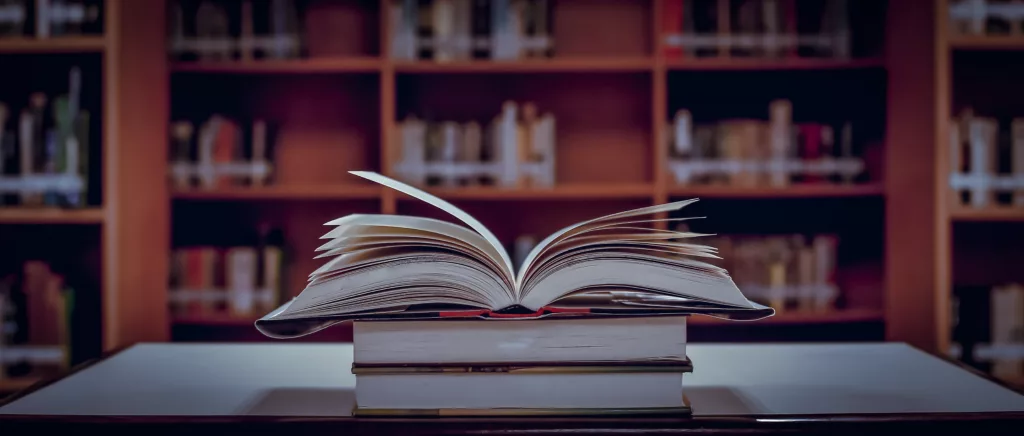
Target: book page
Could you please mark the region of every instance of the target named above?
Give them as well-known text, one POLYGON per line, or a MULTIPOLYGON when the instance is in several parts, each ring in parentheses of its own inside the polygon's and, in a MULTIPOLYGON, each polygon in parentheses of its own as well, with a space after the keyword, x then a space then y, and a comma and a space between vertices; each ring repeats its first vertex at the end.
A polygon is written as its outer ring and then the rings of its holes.
POLYGON ((454 216, 480 234, 500 256, 508 279, 513 284, 517 283, 513 274, 514 268, 510 258, 503 246, 493 234, 482 224, 474 218, 454 205, 442 199, 414 187, 379 174, 375 172, 361 171, 350 171, 351 174, 373 181, 424 201, 454 216))

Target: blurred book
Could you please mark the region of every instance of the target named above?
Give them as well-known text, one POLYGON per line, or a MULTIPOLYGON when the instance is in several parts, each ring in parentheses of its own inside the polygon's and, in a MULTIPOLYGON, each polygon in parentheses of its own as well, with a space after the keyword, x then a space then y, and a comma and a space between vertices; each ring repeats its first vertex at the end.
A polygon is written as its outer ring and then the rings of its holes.
POLYGON ((53 271, 47 263, 33 260, 24 262, 19 273, 0 280, 0 378, 11 377, 55 375, 69 367, 71 354, 72 320, 75 304, 75 291, 65 284, 63 276, 53 271))
POLYGON ((949 29, 951 33, 964 35, 1017 36, 1024 35, 1024 28, 1021 23, 1024 18, 1024 4, 1015 1, 997 0, 949 0, 948 5, 949 29))
POLYGON ((213 61, 275 59, 295 59, 306 55, 304 32, 304 2, 295 0, 175 0, 169 4, 168 49, 172 59, 187 61, 213 61))
POLYGON ((275 128, 263 119, 256 119, 245 125, 221 115, 215 114, 201 124, 197 130, 190 121, 178 121, 171 124, 170 169, 171 184, 177 189, 188 189, 192 188, 211 189, 239 186, 258 187, 273 183, 273 156, 275 128))
POLYGON ((952 205, 959 207, 983 209, 993 207, 1024 207, 1024 117, 1012 117, 1008 122, 992 117, 977 115, 968 107, 950 121, 950 176, 949 183, 952 194, 952 205))
POLYGON ((479 185, 505 188, 550 187, 555 186, 555 115, 548 113, 540 114, 535 104, 506 102, 497 116, 488 123, 475 122, 459 123, 452 121, 428 122, 411 115, 395 124, 397 131, 395 135, 400 155, 393 169, 398 179, 417 186, 434 186, 459 187, 479 185))
POLYGON ((32 37, 41 38, 78 36, 83 35, 103 35, 104 0, 0 0, 0 38, 32 37))
POLYGON ((669 153, 667 165, 674 182, 681 185, 715 185, 739 187, 782 187, 800 183, 821 183, 848 184, 864 178, 864 158, 854 155, 852 122, 835 123, 811 122, 796 124, 792 123, 792 104, 787 100, 776 100, 769 103, 768 120, 746 119, 728 119, 708 124, 694 124, 692 113, 686 109, 678 109, 666 130, 672 133, 666 136, 669 153))

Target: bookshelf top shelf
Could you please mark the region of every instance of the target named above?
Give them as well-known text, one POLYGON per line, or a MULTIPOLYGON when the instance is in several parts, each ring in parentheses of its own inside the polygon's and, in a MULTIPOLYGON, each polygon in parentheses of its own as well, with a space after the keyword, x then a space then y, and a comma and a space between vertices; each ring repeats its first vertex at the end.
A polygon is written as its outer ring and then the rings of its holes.
POLYGON ((950 211, 950 219, 954 221, 967 222, 1024 222, 1024 208, 1013 208, 1007 207, 1004 208, 972 209, 968 208, 954 209, 950 211))
POLYGON ((950 49, 959 50, 1024 50, 1024 37, 1020 36, 984 36, 962 35, 954 35, 949 37, 948 42, 950 49))
POLYGON ((374 185, 338 184, 334 185, 274 185, 263 187, 244 187, 213 189, 201 189, 172 191, 171 198, 180 199, 209 200, 304 200, 321 199, 326 200, 335 199, 339 200, 358 199, 375 199, 380 197, 381 189, 374 185))
MULTIPOLYGON (((562 199, 566 200, 575 199, 650 199, 654 193, 654 185, 646 184, 609 184, 575 185, 568 184, 549 188, 523 188, 519 189, 486 187, 452 188, 428 188, 427 191, 439 197, 446 199, 477 200, 539 200, 546 199, 553 200, 562 199)), ((416 200, 412 197, 400 193, 397 198, 401 200, 416 200)))
POLYGON ((0 224, 101 224, 104 219, 104 212, 102 208, 71 209, 6 207, 8 208, 0 208, 0 224))
POLYGON ((885 67, 885 60, 881 57, 876 57, 849 59, 790 58, 772 59, 750 58, 733 58, 709 58, 670 60, 665 63, 670 71, 711 70, 754 71, 777 70, 823 70, 881 68, 885 67))
MULTIPOLYGON (((748 323, 761 325, 770 324, 774 325, 799 324, 834 324, 868 322, 879 322, 884 321, 884 313, 881 309, 865 308, 857 308, 855 309, 847 309, 816 312, 783 312, 771 317, 748 323)), ((742 325, 742 322, 721 319, 705 316, 692 316, 688 323, 695 325, 742 325)))
POLYGON ((644 72, 651 71, 655 65, 652 57, 631 57, 557 58, 550 59, 497 61, 457 61, 453 62, 407 61, 390 62, 397 73, 415 73, 419 74, 442 73, 541 73, 568 72, 644 72))
POLYGON ((178 62, 172 64, 172 71, 179 72, 250 74, 290 74, 313 73, 339 73, 343 72, 358 73, 369 73, 378 72, 381 68, 381 59, 374 57, 325 57, 317 58, 286 60, 219 61, 178 62))
POLYGON ((793 185, 785 187, 752 187, 748 188, 721 186, 681 186, 673 187, 669 190, 669 194, 674 197, 734 198, 804 198, 827 197, 858 197, 883 196, 885 189, 883 183, 870 183, 868 184, 842 185, 824 184, 793 185))
POLYGON ((102 36, 75 36, 73 37, 35 38, 18 37, 12 38, 6 37, 0 38, 0 54, 25 53, 64 53, 103 52, 106 47, 106 39, 102 36))

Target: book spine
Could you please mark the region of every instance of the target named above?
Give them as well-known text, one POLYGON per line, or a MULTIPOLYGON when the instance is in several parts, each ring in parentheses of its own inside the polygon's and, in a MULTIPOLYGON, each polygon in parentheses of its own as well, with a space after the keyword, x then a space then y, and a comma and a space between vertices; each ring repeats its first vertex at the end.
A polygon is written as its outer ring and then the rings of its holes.
POLYGON ((267 128, 266 121, 262 120, 255 120, 252 126, 252 152, 253 172, 251 177, 253 186, 263 186, 267 184, 269 177, 267 168, 270 164, 268 153, 267 138, 267 128))
POLYGON ((455 39, 453 44, 454 58, 461 60, 467 60, 472 58, 472 11, 471 0, 454 0, 454 20, 455 24, 454 29, 455 39))
POLYGON ((455 13, 453 0, 434 0, 432 7, 433 16, 434 42, 434 61, 445 62, 455 59, 452 53, 452 42, 454 38, 455 22, 454 24, 455 13))
POLYGON ((418 37, 417 50, 419 59, 434 59, 437 43, 435 36, 435 30, 433 26, 433 5, 430 1, 420 0, 416 9, 417 13, 417 39, 418 37))
POLYGON ((229 295, 229 307, 231 315, 240 317, 251 316, 255 311, 255 294, 257 279, 257 253, 253 247, 236 247, 228 250, 226 254, 225 264, 227 283, 227 288, 229 295))
POLYGON ((681 109, 676 112, 673 121, 673 144, 672 151, 673 157, 683 159, 688 159, 692 157, 693 153, 693 133, 692 116, 689 110, 681 109))
POLYGON ((51 0, 36 0, 35 19, 35 30, 37 38, 46 38, 50 37, 51 13, 50 15, 51 10, 50 5, 51 0))
POLYGON ((518 156, 519 140, 518 136, 517 107, 514 102, 505 102, 502 107, 502 111, 498 120, 496 136, 498 153, 501 164, 501 171, 498 178, 500 185, 504 187, 515 187, 519 181, 518 156))
MULTIPOLYGON (((31 112, 26 110, 21 113, 19 124, 20 169, 19 173, 23 176, 33 174, 34 170, 33 118, 31 112)), ((20 203, 24 205, 30 205, 34 203, 34 196, 23 190, 21 193, 20 203)))
POLYGON ((788 185, 789 175, 783 167, 790 153, 792 125, 792 106, 789 100, 776 100, 770 103, 770 134, 769 142, 771 163, 770 178, 770 185, 780 187, 788 185))
POLYGON ((988 185, 993 176, 992 162, 995 156, 997 127, 995 120, 984 118, 975 118, 970 121, 970 176, 974 182, 973 187, 970 191, 971 206, 981 208, 988 206, 990 202, 991 190, 988 185))
POLYGON ((666 59, 677 59, 683 57, 683 49, 681 45, 675 44, 672 37, 682 34, 683 6, 684 0, 663 0, 662 27, 662 38, 666 48, 664 50, 666 59))
MULTIPOLYGON (((1024 181, 1024 118, 1014 118, 1011 123, 1012 137, 1012 148, 1011 152, 1012 160, 1012 166, 1011 170, 1014 178, 1020 181, 1024 181)), ((1019 184, 1013 195, 1013 205, 1019 207, 1024 206, 1024 184, 1019 184)))
MULTIPOLYGON (((799 126, 802 138, 801 149, 801 156, 805 163, 810 163, 820 161, 821 155, 822 125, 815 123, 807 123, 799 126)), ((822 178, 818 175, 813 173, 804 173, 803 178, 804 182, 809 183, 821 182, 822 178)))
POLYGON ((283 276, 282 272, 284 260, 282 247, 271 245, 263 248, 263 274, 262 281, 264 289, 270 294, 269 298, 264 298, 264 311, 272 310, 282 301, 286 298, 282 281, 283 276))

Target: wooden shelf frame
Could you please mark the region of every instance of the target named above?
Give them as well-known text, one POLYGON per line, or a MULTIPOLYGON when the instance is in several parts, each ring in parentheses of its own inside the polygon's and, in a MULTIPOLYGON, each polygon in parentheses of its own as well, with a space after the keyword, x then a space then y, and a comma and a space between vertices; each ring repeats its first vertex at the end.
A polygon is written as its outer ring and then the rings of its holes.
POLYGON ((103 208, 63 209, 49 208, 0 207, 0 224, 36 224, 40 225, 49 224, 100 224, 104 221, 105 213, 103 208))
POLYGON ((27 37, 0 37, 0 54, 7 54, 24 53, 28 54, 75 53, 103 53, 107 48, 108 42, 105 36, 71 36, 69 37, 35 38, 27 37))
MULTIPOLYGON (((527 200, 590 200, 663 203, 674 197, 762 198, 885 197, 888 206, 921 195, 913 187, 892 181, 888 177, 917 158, 891 153, 895 139, 908 140, 929 123, 897 124, 917 115, 920 111, 893 116, 897 96, 913 101, 921 96, 912 92, 901 92, 916 79, 905 73, 921 58, 903 58, 913 44, 899 41, 905 51, 889 50, 895 35, 920 32, 924 25, 903 26, 907 19, 920 16, 920 10, 891 3, 885 56, 845 61, 798 59, 777 61, 736 59, 669 60, 664 56, 660 34, 662 0, 646 0, 651 10, 647 54, 611 58, 585 57, 531 61, 434 63, 392 61, 389 56, 387 2, 378 2, 379 53, 367 56, 316 58, 281 62, 167 63, 165 53, 150 47, 163 47, 165 36, 125 26, 112 26, 109 49, 119 53, 106 64, 121 74, 128 74, 130 66, 159 66, 160 72, 149 70, 130 86, 117 85, 118 75, 105 79, 116 105, 112 143, 167 143, 168 72, 186 74, 373 75, 379 83, 377 137, 367 149, 381 172, 389 176, 396 157, 392 127, 397 117, 397 83, 400 76, 517 74, 521 73, 614 74, 641 74, 650 76, 650 131, 643 158, 649 162, 646 179, 609 187, 595 185, 565 186, 549 190, 499 190, 495 189, 435 190, 444 198, 469 201, 513 202, 527 200), (902 73, 890 78, 886 146, 886 181, 860 186, 798 186, 782 189, 754 189, 684 188, 671 185, 664 163, 667 152, 662 125, 668 118, 669 73, 673 71, 894 69, 902 73), (154 114, 127 116, 144 102, 162 107, 154 114), (139 45, 149 43, 151 53, 143 53, 139 45)), ((117 246, 113 259, 124 259, 143 252, 142 247, 127 241, 133 235, 140 235, 143 228, 169 234, 171 200, 220 200, 256 202, 266 200, 367 200, 379 202, 375 212, 393 214, 407 198, 388 189, 347 193, 347 186, 270 187, 258 191, 222 190, 206 192, 177 192, 167 188, 165 155, 143 159, 146 174, 127 165, 135 155, 124 147, 115 151, 114 165, 117 181, 146 184, 138 189, 129 187, 111 188, 105 179, 105 198, 117 198, 104 222, 107 246, 117 246), (139 199, 152 213, 129 213, 127 204, 139 199), (116 231, 114 226, 127 224, 131 229, 116 231), (153 186, 164 188, 155 196, 153 186)), ((145 325, 135 333, 108 333, 106 347, 142 340, 167 340, 172 319, 166 313, 166 256, 144 257, 120 267, 104 266, 120 295, 115 306, 104 307, 116 313, 117 325, 145 325), (150 290, 139 296, 126 296, 130 288, 150 290), (133 270, 145 271, 151 279, 143 279, 133 270), (128 313, 150 313, 148 320, 128 313)), ((918 225, 927 210, 907 214, 908 202, 901 219, 887 206, 887 238, 883 255, 889 271, 919 268, 914 262, 931 262, 909 253, 892 237, 918 225)), ((923 282, 915 276, 909 281, 895 281, 886 276, 887 311, 857 315, 875 320, 881 312, 887 326, 887 338, 927 345, 919 336, 933 335, 933 327, 923 331, 916 326, 888 329, 894 320, 916 317, 906 315, 909 305, 895 304, 887 296, 905 287, 920 288, 923 282)), ((151 13, 132 8, 123 0, 110 0, 120 6, 114 10, 137 23, 148 23, 162 29, 162 12, 151 13)), ((147 246, 147 251, 170 253, 169 244, 161 239, 157 247, 147 246)), ((837 317, 855 318, 851 313, 842 312, 837 317)), ((119 22, 117 15, 107 23, 119 22)))
MULTIPOLYGON (((760 320, 747 322, 755 325, 790 325, 813 324, 841 324, 875 322, 885 322, 885 314, 883 310, 876 308, 851 308, 817 312, 810 312, 788 311, 781 312, 771 317, 760 320)), ((736 325, 738 321, 725 320, 707 316, 691 316, 687 323, 691 325, 736 325)))

